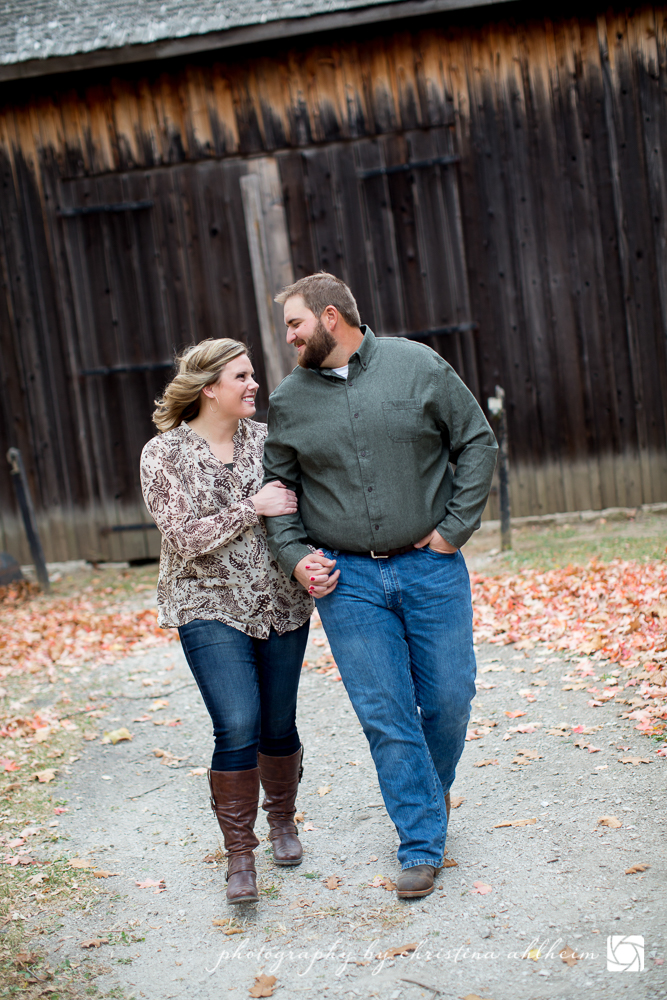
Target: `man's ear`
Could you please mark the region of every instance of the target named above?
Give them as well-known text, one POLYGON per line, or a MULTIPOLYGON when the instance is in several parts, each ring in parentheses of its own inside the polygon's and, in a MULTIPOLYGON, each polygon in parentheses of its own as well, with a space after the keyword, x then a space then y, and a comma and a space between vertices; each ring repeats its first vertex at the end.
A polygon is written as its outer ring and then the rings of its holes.
POLYGON ((330 305, 326 307, 322 316, 322 322, 329 330, 331 333, 335 328, 339 318, 339 313, 336 307, 330 305))

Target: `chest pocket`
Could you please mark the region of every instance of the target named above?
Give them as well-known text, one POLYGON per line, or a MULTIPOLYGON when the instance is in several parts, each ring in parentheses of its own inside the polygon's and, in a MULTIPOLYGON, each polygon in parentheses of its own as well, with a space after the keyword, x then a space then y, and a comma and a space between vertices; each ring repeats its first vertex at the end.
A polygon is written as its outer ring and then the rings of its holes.
POLYGON ((422 404, 419 400, 409 399, 407 400, 383 401, 382 406, 385 423, 388 435, 394 442, 405 443, 416 441, 419 437, 423 429, 423 411, 422 404))

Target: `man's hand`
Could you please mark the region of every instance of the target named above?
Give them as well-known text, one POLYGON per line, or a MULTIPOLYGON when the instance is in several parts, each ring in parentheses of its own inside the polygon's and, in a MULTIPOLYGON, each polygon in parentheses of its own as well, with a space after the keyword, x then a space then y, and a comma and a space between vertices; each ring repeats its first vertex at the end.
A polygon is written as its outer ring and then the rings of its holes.
POLYGON ((323 553, 319 551, 301 559, 293 571, 294 578, 307 590, 310 595, 316 599, 323 597, 329 594, 335 589, 340 573, 339 569, 334 572, 336 562, 325 557, 323 553))
POLYGON ((433 532, 426 536, 416 543, 414 543, 414 548, 422 548, 427 545, 432 549, 443 554, 452 554, 458 551, 457 548, 451 545, 444 539, 435 528, 433 532))

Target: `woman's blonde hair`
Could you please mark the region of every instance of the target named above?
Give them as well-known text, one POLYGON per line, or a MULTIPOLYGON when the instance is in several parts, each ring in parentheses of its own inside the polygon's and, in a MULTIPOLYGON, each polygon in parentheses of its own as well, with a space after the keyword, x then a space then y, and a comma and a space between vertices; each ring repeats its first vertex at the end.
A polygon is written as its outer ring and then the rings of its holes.
POLYGON ((161 433, 179 426, 182 420, 194 419, 199 412, 201 391, 204 387, 215 384, 226 364, 235 358, 245 354, 249 355, 249 349, 244 343, 228 338, 221 339, 207 339, 194 346, 188 348, 175 358, 175 363, 178 367, 178 373, 166 387, 161 398, 155 400, 156 408, 151 418, 161 433))

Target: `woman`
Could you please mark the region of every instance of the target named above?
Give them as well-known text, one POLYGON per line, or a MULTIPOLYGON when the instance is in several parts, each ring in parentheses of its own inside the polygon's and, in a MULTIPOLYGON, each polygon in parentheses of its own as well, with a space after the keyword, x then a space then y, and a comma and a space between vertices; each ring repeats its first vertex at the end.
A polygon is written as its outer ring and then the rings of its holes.
POLYGON ((228 856, 227 899, 232 903, 258 901, 253 849, 259 844, 253 832, 262 780, 274 858, 279 865, 299 865, 302 851, 293 818, 303 755, 295 721, 297 691, 313 601, 301 586, 287 579, 271 556, 261 518, 293 513, 297 508, 296 495, 278 482, 262 487, 262 455, 266 426, 253 421, 257 385, 246 345, 230 339, 209 339, 181 354, 178 372, 157 402, 153 420, 161 433, 146 444, 140 461, 144 501, 163 535, 158 586, 159 625, 178 628, 183 649, 212 720, 215 744, 209 776, 212 806, 221 827, 228 856))

